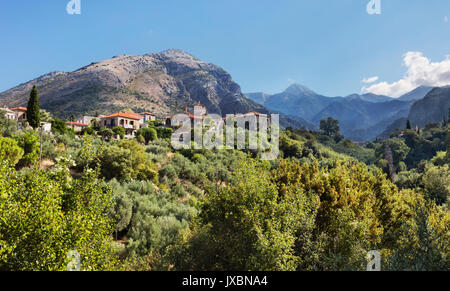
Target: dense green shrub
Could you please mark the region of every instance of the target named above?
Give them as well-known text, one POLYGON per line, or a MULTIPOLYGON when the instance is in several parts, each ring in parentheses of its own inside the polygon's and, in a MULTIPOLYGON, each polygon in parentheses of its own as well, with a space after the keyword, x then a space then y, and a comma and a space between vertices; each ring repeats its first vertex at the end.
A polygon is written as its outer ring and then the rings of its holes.
POLYGON ((24 150, 20 147, 19 146, 16 140, 10 138, 2 137, 0 135, 0 159, 1 161, 5 161, 9 164, 13 166, 14 166, 19 162, 22 157, 24 153, 24 150))
POLYGON ((143 180, 152 180, 157 179, 157 171, 155 165, 151 162, 142 145, 141 145, 134 140, 125 140, 116 145, 111 145, 105 148, 100 158, 103 175, 108 179, 116 178, 120 180, 140 179, 143 180))
POLYGON ((121 127, 115 127, 112 129, 115 134, 118 135, 119 135, 120 139, 123 139, 126 133, 126 132, 125 128, 121 127))
MULTIPOLYGON (((382 250, 386 262, 396 259, 391 255, 413 247, 415 252, 420 252, 420 247, 397 239, 404 230, 403 225, 414 222, 410 219, 425 203, 422 197, 411 191, 398 191, 379 170, 373 173, 365 166, 352 161, 335 163, 332 167, 321 168, 317 163, 301 165, 296 162, 281 161, 279 168, 270 171, 266 165, 246 159, 234 174, 232 182, 227 186, 208 192, 198 218, 176 246, 172 248, 171 257, 178 270, 364 270, 366 266, 365 256, 370 249, 382 250)), ((431 211, 424 216, 433 226, 432 235, 439 238, 438 244, 428 244, 430 253, 439 254, 436 258, 445 259, 444 253, 448 253, 448 226, 448 214, 438 208, 428 207, 431 211)), ((421 239, 419 234, 408 232, 415 240, 421 239)), ((436 268, 443 268, 443 264, 436 264, 436 268)), ((421 260, 412 258, 416 264, 421 260)))
POLYGON ((156 129, 151 127, 147 127, 149 128, 142 128, 138 130, 137 135, 138 136, 143 136, 147 144, 152 141, 155 141, 158 137, 158 135, 156 129))
POLYGON ((178 236, 180 230, 186 229, 191 218, 195 213, 195 209, 189 206, 178 202, 176 195, 160 190, 156 190, 156 187, 150 182, 135 181, 121 184, 117 180, 113 180, 108 184, 112 187, 115 204, 112 210, 112 215, 117 223, 117 230, 124 232, 129 239, 129 243, 127 246, 127 253, 131 256, 143 256, 154 250, 163 251, 168 246, 174 243, 178 236))
POLYGON ((103 137, 103 139, 109 140, 114 136, 114 132, 111 129, 107 128, 103 128, 99 130, 98 134, 103 137))
POLYGON ((39 162, 40 152, 40 138, 38 134, 34 131, 25 131, 20 134, 17 138, 18 142, 20 146, 24 150, 24 154, 22 158, 19 162, 19 166, 28 166, 35 165, 39 162))
POLYGON ((168 139, 170 140, 173 134, 173 130, 170 128, 160 127, 156 127, 157 135, 159 138, 164 139, 168 139))
POLYGON ((109 192, 104 190, 102 181, 97 179, 98 172, 94 171, 89 172, 81 179, 72 181, 69 187, 63 187, 60 182, 68 171, 63 171, 59 173, 46 171, 32 170, 20 174, 0 161, 0 270, 32 271, 65 270, 70 260, 67 256, 68 252, 72 250, 79 252, 81 256, 81 270, 98 270, 111 269, 116 261, 111 245, 112 224, 106 213, 110 203, 109 192))

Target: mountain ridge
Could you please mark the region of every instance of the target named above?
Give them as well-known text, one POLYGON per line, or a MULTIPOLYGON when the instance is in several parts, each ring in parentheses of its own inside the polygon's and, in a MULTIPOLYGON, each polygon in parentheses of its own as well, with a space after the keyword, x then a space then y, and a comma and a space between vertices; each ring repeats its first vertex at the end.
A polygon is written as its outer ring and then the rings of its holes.
POLYGON ((393 124, 400 119, 407 119, 414 103, 426 97, 433 89, 433 87, 421 86, 397 98, 369 93, 363 94, 352 94, 345 97, 328 97, 317 93, 303 85, 298 84, 294 84, 281 93, 271 95, 262 93, 245 94, 248 98, 252 99, 256 102, 264 97, 264 106, 271 110, 275 110, 291 116, 295 116, 313 124, 317 128, 321 120, 331 117, 340 121, 341 131, 346 137, 355 141, 367 141, 375 139, 393 124))
POLYGON ((123 109, 127 109, 151 111, 159 115, 165 115, 179 112, 187 104, 190 108, 197 103, 205 104, 209 112, 224 115, 230 113, 243 113, 251 111, 271 112, 262 106, 246 98, 242 93, 239 85, 233 81, 231 75, 217 65, 205 62, 181 50, 172 49, 157 53, 150 53, 143 55, 123 55, 92 63, 71 72, 52 72, 41 76, 0 93, 0 101, 9 107, 26 105, 33 84, 37 86, 40 94, 41 107, 62 118, 67 117, 73 114, 92 114, 96 112, 101 114, 123 109))

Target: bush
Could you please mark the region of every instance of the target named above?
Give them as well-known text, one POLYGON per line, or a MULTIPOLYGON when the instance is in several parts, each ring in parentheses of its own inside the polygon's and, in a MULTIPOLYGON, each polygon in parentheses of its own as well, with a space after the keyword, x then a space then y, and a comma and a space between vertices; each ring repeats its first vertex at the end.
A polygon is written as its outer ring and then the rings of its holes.
POLYGON ((59 134, 63 135, 70 132, 72 130, 68 128, 65 122, 56 118, 54 118, 51 123, 52 123, 52 132, 55 134, 59 134))
POLYGON ((99 135, 103 137, 103 139, 109 140, 114 136, 114 132, 111 129, 107 128, 102 128, 99 132, 98 131, 99 135))
POLYGON ((26 131, 21 134, 17 137, 19 145, 24 150, 24 154, 22 158, 19 162, 19 166, 26 166, 35 165, 39 162, 40 152, 40 137, 36 132, 32 131, 26 131))
POLYGON ((55 146, 51 140, 46 139, 43 141, 42 150, 42 157, 45 158, 52 160, 56 160, 55 159, 57 156, 57 152, 55 148, 55 146))
POLYGON ((17 133, 18 127, 18 123, 14 120, 7 119, 4 111, 0 110, 0 136, 8 137, 12 137, 13 136, 17 133))
POLYGON ((117 222, 117 230, 123 231, 124 235, 130 239, 126 249, 129 256, 134 257, 147 255, 149 252, 156 251, 164 253, 167 246, 174 244, 179 234, 180 230, 186 229, 191 218, 195 214, 195 210, 191 207, 178 202, 173 194, 161 190, 157 191, 152 183, 147 181, 134 181, 121 184, 113 179, 109 184, 113 189, 113 196, 116 203, 112 214, 117 222))
MULTIPOLYGON (((177 270, 352 270, 364 270, 366 266, 365 256, 370 249, 379 249, 384 255, 385 261, 390 262, 393 254, 404 259, 414 259, 419 267, 424 260, 416 260, 420 253, 426 251, 431 260, 427 262, 429 269, 445 269, 445 255, 448 251, 448 227, 448 215, 440 207, 426 207, 432 210, 424 216, 430 225, 427 232, 436 238, 436 244, 427 238, 423 245, 414 243, 427 237, 413 231, 403 236, 404 225, 414 225, 413 215, 420 212, 420 205, 424 205, 423 197, 410 190, 399 191, 379 169, 373 172, 364 165, 353 160, 328 162, 322 168, 317 162, 302 165, 294 161, 281 160, 278 168, 271 170, 267 164, 245 158, 234 173, 232 181, 225 186, 208 190, 198 217, 169 254, 177 270)), ((397 270, 401 268, 392 264, 388 267, 397 270)))
POLYGON ((84 134, 91 135, 95 135, 96 133, 95 129, 91 127, 86 127, 82 129, 81 134, 84 135, 84 134))
POLYGON ((112 129, 115 134, 120 136, 120 139, 123 139, 126 133, 126 132, 125 128, 121 127, 115 127, 112 129))
POLYGON ((23 149, 19 146, 16 140, 10 138, 2 137, 0 135, 0 160, 3 161, 7 161, 10 165, 15 166, 19 161, 22 157, 24 153, 23 149))
POLYGON ((115 178, 121 180, 139 179, 144 180, 157 180, 157 173, 155 165, 151 162, 142 145, 138 144, 136 140, 125 140, 116 145, 107 146, 102 155, 100 161, 101 161, 102 173, 108 179, 115 178))
POLYGON ((450 169, 448 165, 440 167, 429 165, 426 170, 422 178, 422 182, 424 187, 424 191, 427 197, 431 200, 435 201, 439 205, 445 204, 447 202, 450 195, 450 169))
POLYGON ((111 247, 111 239, 112 225, 110 219, 105 215, 110 203, 110 193, 104 190, 104 184, 96 178, 97 172, 93 171, 78 180, 73 180, 67 188, 61 185, 60 181, 67 172, 62 170, 61 174, 47 171, 31 170, 24 173, 19 173, 0 162, 0 271, 46 271, 65 270, 70 260, 66 257, 69 251, 74 250, 81 254, 81 270, 100 270, 111 269, 116 262, 116 258, 111 247))
POLYGON ((144 128, 140 129, 137 133, 138 136, 143 136, 147 144, 151 141, 155 141, 158 137, 157 132, 154 128, 148 127, 150 128, 144 128))
POLYGON ((170 128, 161 127, 157 127, 156 129, 157 133, 157 136, 162 139, 168 139, 170 140, 173 134, 173 130, 170 128))

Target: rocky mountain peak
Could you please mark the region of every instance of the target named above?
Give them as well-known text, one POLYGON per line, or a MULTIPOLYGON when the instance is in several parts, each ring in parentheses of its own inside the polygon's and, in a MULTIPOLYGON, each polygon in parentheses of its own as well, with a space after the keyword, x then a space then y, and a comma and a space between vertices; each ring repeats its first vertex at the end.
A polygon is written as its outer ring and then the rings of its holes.
POLYGON ((311 90, 307 87, 303 85, 296 83, 288 87, 284 92, 284 93, 288 94, 297 95, 306 95, 311 96, 318 95, 313 91, 311 90))

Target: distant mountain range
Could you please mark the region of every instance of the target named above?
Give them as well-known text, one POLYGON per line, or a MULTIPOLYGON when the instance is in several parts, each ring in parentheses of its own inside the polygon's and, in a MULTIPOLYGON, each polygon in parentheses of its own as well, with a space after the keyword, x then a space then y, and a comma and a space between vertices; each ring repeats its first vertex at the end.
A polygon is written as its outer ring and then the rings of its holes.
POLYGON ((403 128, 406 124, 406 120, 411 119, 412 123, 422 127, 428 122, 437 120, 441 121, 448 107, 450 96, 444 92, 446 88, 420 87, 398 98, 372 94, 354 94, 344 97, 329 97, 318 94, 306 87, 299 84, 293 84, 283 92, 278 94, 254 93, 245 94, 247 97, 271 110, 278 111, 302 120, 303 124, 312 124, 316 129, 321 120, 331 117, 340 121, 341 132, 348 138, 355 141, 367 141, 375 139, 389 128, 404 123, 403 128), (424 101, 429 99, 424 97, 433 95, 433 101, 424 101))

